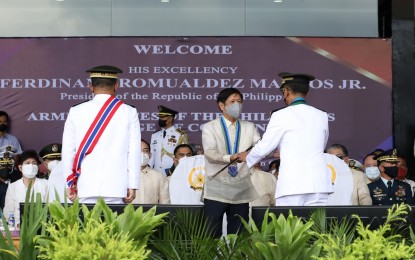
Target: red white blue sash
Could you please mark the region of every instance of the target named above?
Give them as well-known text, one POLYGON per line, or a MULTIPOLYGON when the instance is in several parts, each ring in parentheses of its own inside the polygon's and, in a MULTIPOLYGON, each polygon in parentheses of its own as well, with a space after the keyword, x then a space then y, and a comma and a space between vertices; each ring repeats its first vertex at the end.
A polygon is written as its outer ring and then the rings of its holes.
POLYGON ((77 190, 77 181, 81 173, 81 163, 85 156, 91 153, 102 134, 115 113, 118 109, 123 103, 121 100, 119 100, 113 96, 110 96, 98 113, 80 144, 75 156, 72 169, 72 174, 68 176, 67 181, 68 187, 72 190, 77 190))

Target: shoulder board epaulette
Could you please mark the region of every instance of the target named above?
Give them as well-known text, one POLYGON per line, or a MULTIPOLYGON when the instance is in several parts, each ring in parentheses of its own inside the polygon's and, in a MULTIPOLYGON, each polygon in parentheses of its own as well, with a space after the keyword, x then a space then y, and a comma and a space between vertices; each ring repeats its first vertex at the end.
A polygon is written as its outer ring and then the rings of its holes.
POLYGON ((184 131, 178 128, 177 127, 176 131, 183 135, 184 134, 186 134, 184 131))
POLYGON ((85 100, 85 101, 78 103, 72 106, 73 107, 75 107, 76 106, 84 103, 89 101, 91 100, 85 100))

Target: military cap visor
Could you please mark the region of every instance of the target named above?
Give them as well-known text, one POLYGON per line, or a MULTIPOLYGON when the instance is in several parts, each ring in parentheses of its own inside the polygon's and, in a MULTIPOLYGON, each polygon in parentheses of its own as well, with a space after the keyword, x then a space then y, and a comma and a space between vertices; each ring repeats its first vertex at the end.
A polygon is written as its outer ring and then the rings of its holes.
POLYGON ((399 162, 399 160, 397 154, 397 149, 392 149, 385 151, 374 158, 378 163, 383 162, 387 162, 394 163, 399 162))
POLYGON ((39 152, 39 156, 43 158, 44 159, 51 159, 49 160, 59 159, 60 161, 61 157, 62 145, 60 144, 50 144, 46 146, 39 152))
POLYGON ((102 65, 104 66, 98 66, 90 69, 85 72, 91 73, 90 74, 90 78, 113 78, 117 79, 118 77, 118 73, 122 73, 123 71, 120 69, 116 67, 107 65, 102 65))
POLYGON ((13 166, 14 162, 15 161, 9 158, 1 158, 0 161, 0 167, 3 168, 7 167, 8 166, 13 166))
POLYGON ((174 116, 179 113, 178 112, 174 110, 161 105, 158 106, 159 113, 159 117, 168 116, 174 116))
POLYGON ((283 72, 278 74, 278 76, 282 78, 282 82, 280 88, 281 90, 285 84, 294 83, 306 84, 308 85, 310 81, 314 80, 315 78, 314 76, 306 74, 295 74, 286 72, 283 72))

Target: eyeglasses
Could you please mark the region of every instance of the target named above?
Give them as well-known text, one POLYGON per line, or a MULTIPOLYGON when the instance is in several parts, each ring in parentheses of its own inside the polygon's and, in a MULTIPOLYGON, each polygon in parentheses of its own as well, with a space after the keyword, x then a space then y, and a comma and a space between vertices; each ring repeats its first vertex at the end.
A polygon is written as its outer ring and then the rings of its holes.
POLYGON ((342 155, 336 155, 339 159, 343 160, 344 158, 344 156, 342 155))

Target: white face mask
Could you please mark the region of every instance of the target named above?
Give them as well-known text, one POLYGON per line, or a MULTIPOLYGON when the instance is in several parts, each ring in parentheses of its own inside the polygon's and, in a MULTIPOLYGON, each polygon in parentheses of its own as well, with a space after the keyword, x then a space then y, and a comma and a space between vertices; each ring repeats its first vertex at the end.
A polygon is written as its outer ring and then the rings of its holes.
POLYGON ((51 171, 58 165, 58 160, 54 160, 49 162, 48 161, 47 166, 48 170, 51 171))
POLYGON ((235 119, 239 117, 242 110, 242 103, 236 102, 232 103, 232 104, 225 107, 225 112, 230 116, 235 119))
POLYGON ((28 164, 24 164, 26 165, 22 165, 22 174, 27 178, 31 179, 35 177, 37 175, 38 171, 38 165, 28 164))
POLYGON ((150 158, 148 154, 143 152, 141 154, 141 166, 143 167, 147 165, 149 161, 150 158))
POLYGON ((380 172, 377 166, 374 166, 370 167, 366 167, 365 169, 365 173, 370 180, 375 180, 379 178, 380 174, 380 172))

